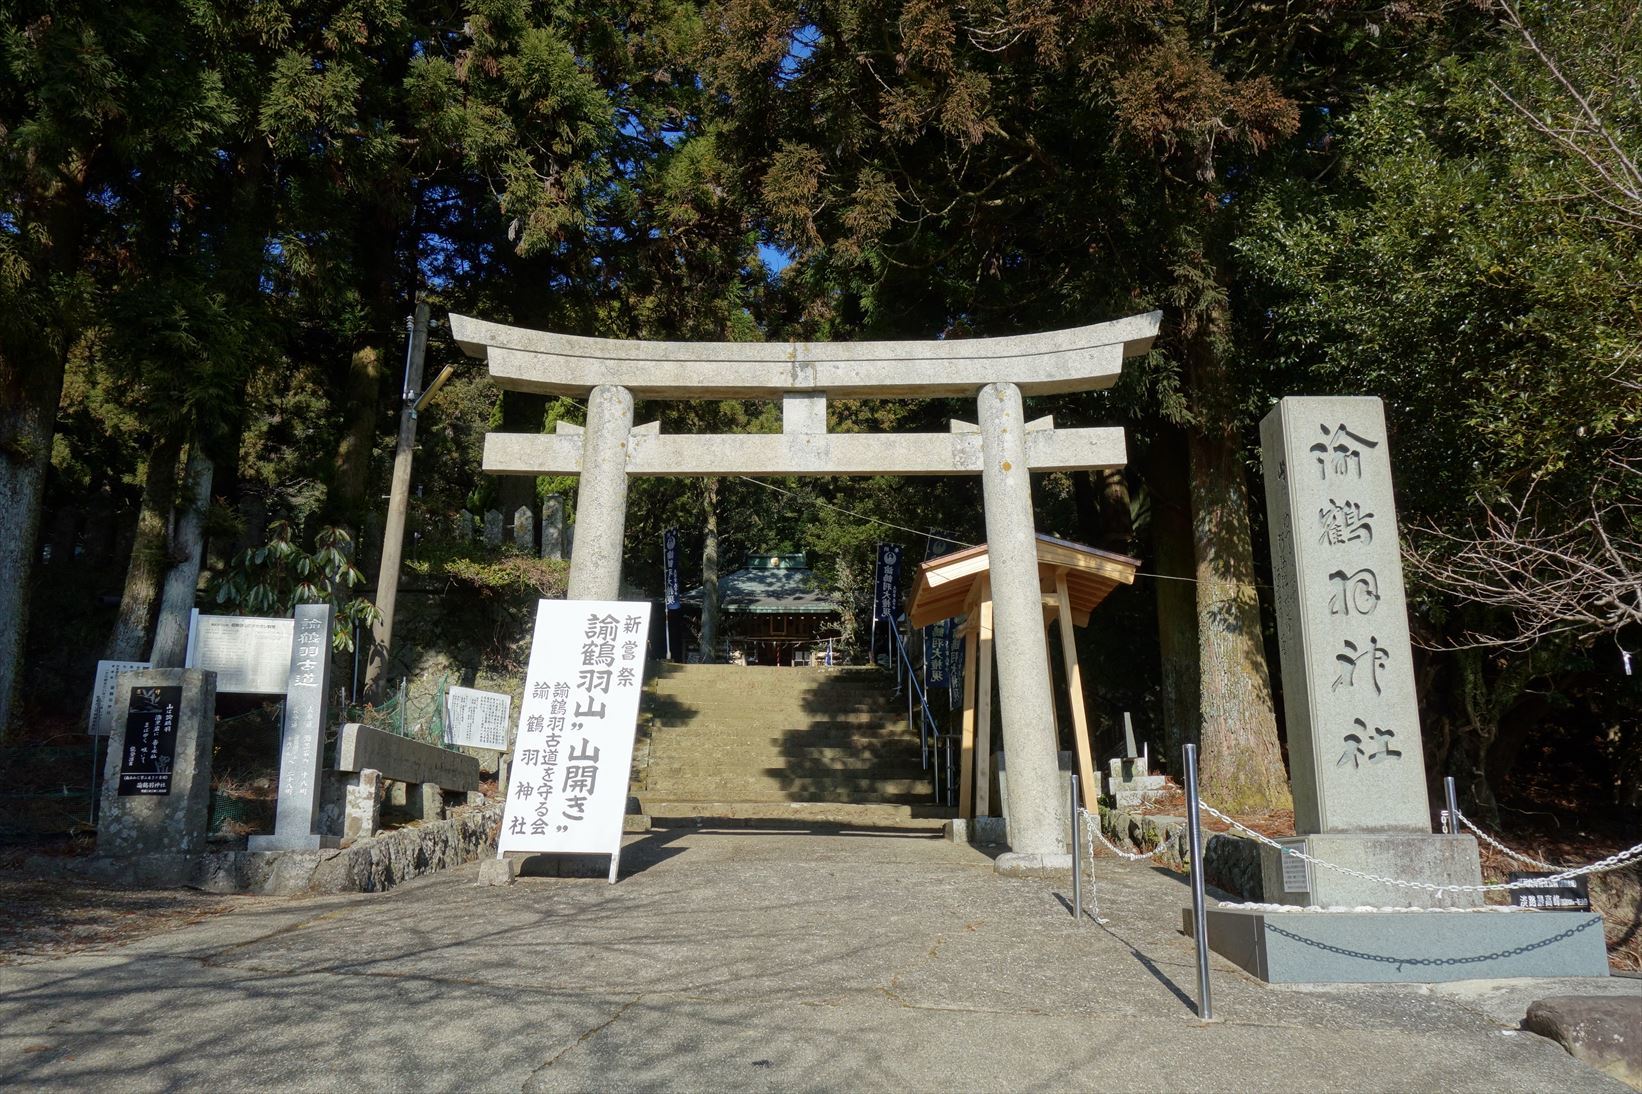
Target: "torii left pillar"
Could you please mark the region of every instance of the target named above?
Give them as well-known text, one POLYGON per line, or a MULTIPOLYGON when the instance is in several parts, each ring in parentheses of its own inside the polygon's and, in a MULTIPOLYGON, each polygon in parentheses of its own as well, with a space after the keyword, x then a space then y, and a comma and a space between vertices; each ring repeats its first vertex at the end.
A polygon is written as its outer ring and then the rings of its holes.
POLYGON ((619 600, 628 483, 628 445, 633 423, 634 403, 630 390, 616 385, 595 386, 588 399, 585 430, 582 436, 583 451, 567 597, 571 600, 619 600))

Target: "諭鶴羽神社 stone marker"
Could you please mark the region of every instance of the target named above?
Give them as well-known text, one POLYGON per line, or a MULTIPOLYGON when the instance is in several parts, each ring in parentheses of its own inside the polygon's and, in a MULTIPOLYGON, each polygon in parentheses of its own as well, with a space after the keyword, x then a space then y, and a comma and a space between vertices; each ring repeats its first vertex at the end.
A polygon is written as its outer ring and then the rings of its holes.
MULTIPOLYGON (((1387 433, 1378 398, 1284 398, 1261 425, 1296 838, 1279 842, 1318 861, 1309 862, 1261 845, 1261 903, 1210 907, 1205 916, 1210 947, 1267 982, 1421 982, 1503 977, 1608 975, 1601 916, 1575 912, 1484 909, 1481 891, 1437 892, 1436 887, 1477 887, 1482 881, 1476 841, 1469 835, 1433 834, 1413 676, 1387 433), (1371 880, 1334 867, 1395 881, 1371 880)), ((1192 930, 1192 910, 1185 908, 1184 928, 1192 930)))
POLYGON ((100 855, 188 855, 204 852, 208 817, 217 674, 197 669, 149 668, 119 674, 98 822, 97 850, 100 855))
MULTIPOLYGON (((1475 839, 1433 834, 1402 576, 1390 457, 1382 404, 1373 397, 1291 398, 1283 399, 1262 423, 1262 446, 1270 522, 1283 688, 1298 847, 1306 853, 1374 874, 1437 884, 1476 884, 1481 878, 1475 839)), ((1333 906, 1476 905, 1481 894, 1434 894, 1366 881, 1271 852, 1263 868, 1268 902, 1333 906)))
POLYGON ((251 851, 297 850, 336 846, 337 838, 316 833, 321 793, 321 769, 326 734, 334 608, 328 604, 305 604, 296 607, 284 722, 282 731, 274 834, 250 836, 248 844, 251 851))

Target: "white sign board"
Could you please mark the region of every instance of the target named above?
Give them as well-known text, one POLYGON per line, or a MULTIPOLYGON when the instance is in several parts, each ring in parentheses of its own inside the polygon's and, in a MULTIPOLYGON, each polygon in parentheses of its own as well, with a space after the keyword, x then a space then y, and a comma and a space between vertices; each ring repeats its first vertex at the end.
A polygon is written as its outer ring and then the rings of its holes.
POLYGON ((505 751, 507 747, 507 732, 511 701, 510 695, 462 687, 451 687, 446 694, 446 743, 453 746, 463 746, 505 751))
POLYGON ((185 666, 217 672, 217 694, 285 694, 289 680, 295 621, 291 618, 276 618, 203 615, 195 611, 192 617, 185 666))
POLYGON ((150 668, 150 662, 99 660, 91 699, 87 733, 97 736, 108 736, 111 731, 113 714, 117 701, 117 678, 120 673, 150 668))
POLYGON ((525 690, 514 744, 512 772, 498 851, 609 854, 614 882, 620 849, 650 615, 648 602, 541 600, 538 607, 525 690))

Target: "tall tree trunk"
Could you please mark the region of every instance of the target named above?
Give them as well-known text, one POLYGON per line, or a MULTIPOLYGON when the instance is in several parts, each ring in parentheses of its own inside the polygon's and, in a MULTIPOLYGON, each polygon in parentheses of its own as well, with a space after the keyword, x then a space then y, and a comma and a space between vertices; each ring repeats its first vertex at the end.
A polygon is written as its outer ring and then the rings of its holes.
POLYGON ((719 544, 716 508, 719 481, 715 478, 706 478, 703 486, 704 538, 702 556, 702 586, 703 594, 700 639, 703 663, 715 663, 720 616, 719 570, 719 544))
POLYGON ((173 432, 157 439, 150 450, 136 533, 128 565, 119 613, 104 652, 105 659, 129 661, 141 660, 148 647, 161 585, 167 570, 170 535, 178 476, 177 463, 181 448, 180 438, 173 432))
POLYGON ((196 600, 203 553, 205 516, 210 503, 214 464, 197 441, 192 447, 182 487, 183 504, 177 515, 170 570, 166 574, 154 643, 150 658, 154 668, 179 667, 184 664, 190 618, 196 600))
POLYGON ((381 383, 386 371, 383 362, 388 353, 383 345, 356 345, 350 357, 344 400, 345 428, 336 453, 328 507, 333 519, 357 531, 366 511, 372 455, 378 424, 381 383))
POLYGON ((1154 577, 1152 581, 1158 619, 1164 747, 1170 769, 1174 769, 1185 742, 1197 743, 1200 724, 1197 616, 1195 589, 1195 551, 1187 475, 1186 438, 1180 429, 1166 425, 1150 447, 1147 465, 1147 483, 1151 498, 1151 525, 1154 577))
POLYGON ((42 512, 43 490, 49 466, 56 412, 63 381, 63 357, 50 351, 13 355, 10 346, 0 346, 0 739, 4 738, 14 717, 27 632, 30 579, 42 512))
POLYGON ((1230 319, 1223 297, 1207 305, 1188 341, 1188 370, 1200 424, 1188 433, 1189 484, 1196 555, 1195 567, 1200 689, 1200 779, 1204 795, 1224 809, 1256 811, 1290 808, 1292 800, 1282 760, 1255 582, 1244 465, 1229 399, 1235 385, 1224 360, 1230 319))

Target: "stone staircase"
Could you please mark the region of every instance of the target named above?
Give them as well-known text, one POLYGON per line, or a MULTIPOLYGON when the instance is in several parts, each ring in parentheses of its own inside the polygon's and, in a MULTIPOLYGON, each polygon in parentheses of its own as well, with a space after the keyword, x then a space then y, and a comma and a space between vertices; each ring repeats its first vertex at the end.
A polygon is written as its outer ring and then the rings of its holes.
POLYGON ((931 774, 921 768, 918 735, 908 728, 904 701, 893 697, 893 681, 873 668, 791 668, 664 664, 652 665, 641 716, 641 738, 635 754, 634 786, 645 812, 653 817, 698 817, 787 820, 889 827, 933 827, 952 812, 935 806, 931 774))

